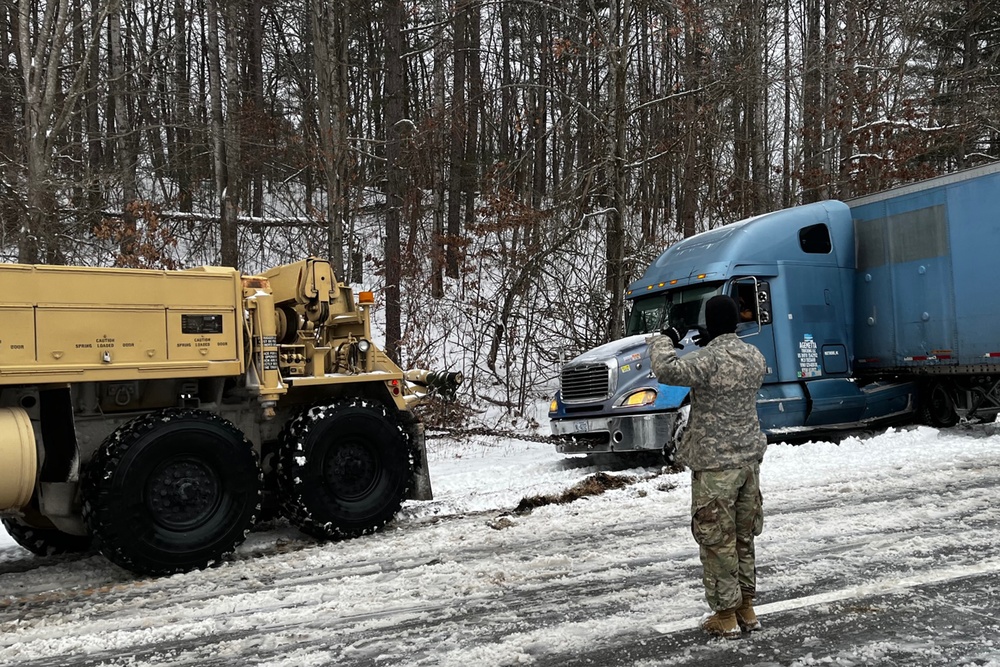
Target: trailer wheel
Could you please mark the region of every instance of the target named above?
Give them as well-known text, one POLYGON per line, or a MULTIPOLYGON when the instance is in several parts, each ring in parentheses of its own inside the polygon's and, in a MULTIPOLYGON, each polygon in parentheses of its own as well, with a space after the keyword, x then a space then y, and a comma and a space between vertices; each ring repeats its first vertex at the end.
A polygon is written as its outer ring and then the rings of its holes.
POLYGON ((924 390, 921 402, 921 414, 923 422, 932 426, 942 428, 954 426, 958 423, 959 418, 956 412, 953 398, 947 386, 940 382, 933 382, 924 390))
POLYGON ((288 423, 282 437, 278 476, 287 517, 304 532, 320 539, 349 538, 379 530, 397 514, 408 491, 412 473, 413 459, 408 440, 396 419, 379 403, 356 399, 310 408, 288 423))
POLYGON ((27 524, 16 518, 3 518, 2 522, 11 538, 20 546, 39 556, 52 556, 87 552, 91 547, 91 536, 80 536, 67 533, 54 528, 40 528, 27 524))
POLYGON ((252 446, 233 424, 211 413, 188 409, 168 409, 144 415, 121 426, 109 436, 85 470, 83 481, 84 516, 101 551, 110 561, 139 574, 164 574, 202 568, 234 550, 245 538, 259 511, 261 491, 261 472, 252 446))

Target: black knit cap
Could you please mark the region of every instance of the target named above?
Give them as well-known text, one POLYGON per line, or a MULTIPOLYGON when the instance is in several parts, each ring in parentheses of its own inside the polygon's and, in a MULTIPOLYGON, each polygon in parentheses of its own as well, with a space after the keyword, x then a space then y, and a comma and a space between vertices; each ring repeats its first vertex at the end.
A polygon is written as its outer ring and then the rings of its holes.
POLYGON ((713 339, 721 334, 735 333, 738 321, 738 306, 734 299, 725 295, 718 295, 710 298, 706 305, 706 326, 713 339))

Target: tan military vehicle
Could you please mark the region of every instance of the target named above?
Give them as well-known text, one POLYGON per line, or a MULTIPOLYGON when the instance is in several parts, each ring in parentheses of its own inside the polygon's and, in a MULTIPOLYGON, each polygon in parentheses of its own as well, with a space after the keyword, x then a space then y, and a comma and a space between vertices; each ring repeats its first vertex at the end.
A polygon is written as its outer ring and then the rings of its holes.
POLYGON ((423 427, 411 408, 435 387, 455 391, 460 375, 401 370, 371 341, 370 318, 372 295, 338 283, 327 261, 309 259, 252 276, 217 267, 169 271, 0 264, 0 516, 15 541, 40 555, 87 549, 93 544, 113 562, 138 573, 160 574, 203 567, 236 549, 261 513, 278 507, 305 532, 323 538, 351 537, 377 530, 395 516, 405 498, 430 499, 423 427))

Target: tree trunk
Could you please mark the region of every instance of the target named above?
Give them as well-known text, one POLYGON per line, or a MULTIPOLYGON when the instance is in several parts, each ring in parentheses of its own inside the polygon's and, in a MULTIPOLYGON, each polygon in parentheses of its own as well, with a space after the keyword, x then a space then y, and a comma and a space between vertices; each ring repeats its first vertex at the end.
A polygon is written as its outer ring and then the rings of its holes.
POLYGON ((548 97, 548 89, 551 83, 551 49, 550 47, 552 34, 548 18, 548 10, 544 7, 538 7, 538 54, 539 64, 536 85, 528 97, 532 100, 531 121, 527 134, 532 153, 531 188, 531 203, 534 208, 540 208, 546 191, 548 155, 547 145, 548 97))
POLYGON ((173 81, 176 95, 173 105, 173 114, 176 125, 174 133, 175 141, 171 155, 173 170, 177 175, 178 185, 178 209, 187 213, 193 210, 193 173, 194 169, 191 124, 191 99, 188 66, 188 30, 186 0, 174 0, 174 18, 176 34, 173 46, 173 81))
POLYGON ((346 121, 348 101, 344 81, 347 62, 347 29, 348 9, 344 1, 332 2, 313 0, 312 7, 315 69, 317 80, 319 131, 319 156, 325 179, 327 193, 326 222, 330 262, 337 276, 342 278, 346 275, 344 239, 346 156, 346 121))
POLYGON ((792 0, 783 0, 783 10, 784 14, 783 29, 784 62, 783 67, 783 109, 782 132, 782 186, 781 191, 782 207, 786 208, 792 206, 791 185, 792 172, 791 159, 791 100, 792 94, 791 51, 790 41, 791 37, 790 7, 792 0))
POLYGON ((445 191, 446 187, 444 149, 446 144, 445 123, 445 64, 447 51, 444 37, 445 15, 444 0, 434 0, 434 20, 439 27, 436 32, 432 78, 432 97, 433 101, 432 116, 435 120, 433 142, 435 158, 432 168, 432 188, 433 204, 431 213, 433 218, 431 240, 431 296, 437 299, 444 297, 445 243, 445 191))
POLYGON ((625 233, 624 218, 627 207, 625 162, 626 158, 626 131, 627 112, 626 81, 631 45, 629 23, 631 12, 631 0, 611 0, 611 23, 609 31, 608 57, 609 67, 608 99, 609 158, 606 163, 607 186, 610 190, 610 209, 606 219, 606 288, 609 294, 609 309, 607 321, 607 338, 616 339, 622 336, 624 317, 624 294, 626 286, 625 262, 625 233))
POLYGON ((479 149, 479 121, 481 109, 484 100, 480 53, 481 45, 481 14, 482 8, 479 0, 470 0, 467 11, 467 54, 466 61, 469 96, 467 103, 465 155, 463 165, 463 188, 465 196, 465 229, 471 227, 475 223, 476 203, 476 194, 478 190, 480 156, 479 149))
MULTIPOLYGON (((263 82, 264 70, 263 48, 264 36, 263 13, 263 0, 248 0, 249 4, 248 30, 249 40, 247 51, 249 64, 247 70, 249 80, 247 88, 251 97, 253 111, 255 119, 262 119, 266 112, 264 107, 265 103, 263 82)), ((250 214, 257 219, 263 215, 264 185, 264 173, 262 169, 255 169, 251 175, 250 214)))
POLYGON ((701 84, 703 26, 699 10, 696 4, 692 3, 685 16, 685 47, 682 81, 684 89, 687 93, 682 101, 682 116, 680 124, 681 140, 683 142, 679 200, 678 205, 678 223, 683 237, 689 237, 697 233, 698 188, 700 184, 698 158, 699 111, 701 93, 697 92, 701 84))
POLYGON ((224 117, 225 147, 225 183, 221 227, 221 262, 223 266, 242 268, 238 242, 238 223, 243 187, 242 158, 242 114, 243 104, 239 73, 239 45, 242 41, 236 37, 242 33, 239 17, 240 4, 230 1, 225 3, 225 56, 226 60, 225 81, 227 112, 224 117))
POLYGON ((226 190, 227 182, 225 132, 223 113, 222 70, 221 68, 219 10, 216 0, 206 0, 206 11, 208 22, 207 33, 210 112, 209 124, 213 150, 213 170, 216 196, 218 199, 221 223, 220 227, 221 263, 228 266, 228 257, 234 254, 228 234, 226 215, 226 190))
POLYGON ((110 64, 111 76, 109 83, 112 95, 114 129, 113 133, 115 149, 122 191, 121 211, 123 228, 121 232, 116 265, 134 267, 139 265, 136 221, 133 206, 137 198, 136 170, 137 150, 133 150, 132 132, 134 127, 129 115, 129 79, 124 60, 121 16, 117 11, 111 13, 109 17, 110 64))
POLYGON ((820 30, 821 8, 821 0, 805 0, 806 28, 804 51, 803 94, 803 126, 802 130, 803 160, 802 186, 804 203, 819 201, 822 195, 821 191, 823 167, 823 132, 824 102, 822 96, 822 83, 823 79, 822 56, 823 41, 820 30))
POLYGON ((400 230, 401 214, 406 182, 402 161, 401 136, 405 105, 404 53, 405 45, 403 33, 405 10, 402 0, 386 0, 384 5, 385 45, 385 128, 386 138, 385 247, 386 353, 397 363, 401 363, 401 315, 400 292, 401 267, 400 248, 400 230))
POLYGON ((446 257, 446 273, 449 277, 457 278, 459 274, 460 255, 458 244, 461 232, 462 189, 464 185, 464 175, 467 140, 467 131, 465 114, 468 43, 467 39, 468 7, 471 0, 460 0, 455 10, 454 27, 454 64, 451 120, 447 225, 448 238, 446 257))

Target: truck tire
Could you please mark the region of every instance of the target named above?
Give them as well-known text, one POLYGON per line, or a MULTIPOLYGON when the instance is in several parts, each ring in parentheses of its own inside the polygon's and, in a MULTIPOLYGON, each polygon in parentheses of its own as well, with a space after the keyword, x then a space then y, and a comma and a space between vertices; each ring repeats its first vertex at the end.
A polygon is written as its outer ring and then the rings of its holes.
POLYGON ((412 474, 413 458, 408 439, 395 418, 379 403, 358 398, 312 407, 289 422, 283 431, 278 472, 286 516, 305 533, 321 539, 334 539, 354 537, 379 530, 397 514, 407 493, 412 474))
POLYGON ((955 426, 959 420, 951 393, 948 386, 940 382, 932 382, 923 389, 920 409, 922 421, 928 425, 940 428, 955 426))
POLYGON ((108 437, 83 473, 83 513, 99 549, 111 561, 136 573, 157 575, 202 568, 233 551, 244 540, 259 511, 261 492, 261 470, 251 444, 233 424, 211 413, 189 409, 169 409, 146 414, 122 425, 108 437))
POLYGON ((87 552, 91 547, 91 536, 80 536, 69 534, 54 528, 40 528, 27 524, 16 518, 3 518, 2 522, 9 535, 18 545, 39 556, 52 556, 87 552))
POLYGON ((677 467, 677 461, 676 459, 677 451, 687 427, 690 413, 690 403, 686 398, 684 403, 678 410, 678 416, 671 439, 664 446, 662 452, 665 465, 671 468, 677 467))

